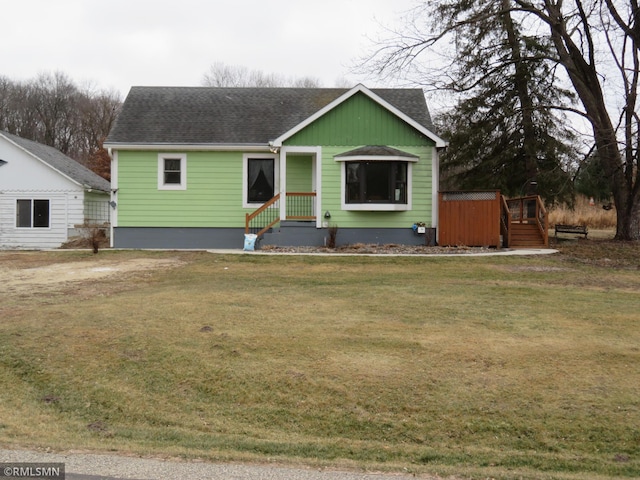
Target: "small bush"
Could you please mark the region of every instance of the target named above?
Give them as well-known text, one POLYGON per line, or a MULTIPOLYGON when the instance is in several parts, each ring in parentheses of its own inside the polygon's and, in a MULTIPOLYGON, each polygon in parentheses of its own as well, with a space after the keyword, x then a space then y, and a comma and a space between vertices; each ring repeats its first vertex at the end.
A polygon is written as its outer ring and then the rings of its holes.
POLYGON ((90 248, 92 248, 94 254, 97 254, 101 245, 105 242, 107 238, 104 226, 94 224, 90 224, 89 222, 85 221, 79 229, 83 238, 86 242, 90 248))
POLYGON ((336 225, 332 225, 328 228, 328 232, 327 247, 332 249, 336 248, 337 235, 338 231, 338 226, 336 225))

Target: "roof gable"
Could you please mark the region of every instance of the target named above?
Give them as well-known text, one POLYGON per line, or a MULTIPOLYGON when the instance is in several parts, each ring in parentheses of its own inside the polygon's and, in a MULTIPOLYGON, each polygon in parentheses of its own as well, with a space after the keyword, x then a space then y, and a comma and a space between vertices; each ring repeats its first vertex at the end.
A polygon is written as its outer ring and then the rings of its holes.
MULTIPOLYGON (((379 106, 381 110, 385 110, 433 142, 438 147, 444 147, 447 143, 432 132, 433 127, 424 96, 421 90, 413 89, 382 89, 373 91, 360 84, 350 90, 282 135, 272 142, 274 146, 280 146, 284 142, 345 104, 360 96, 366 97, 372 102, 379 106)), ((353 144, 371 142, 366 140, 347 142, 353 144)))
POLYGON ((433 145, 435 142, 423 133, 367 95, 361 92, 356 93, 317 113, 295 128, 274 141, 272 146, 277 147, 283 145, 397 145, 412 146, 433 145))
MULTIPOLYGON (((110 186, 109 182, 74 160, 52 147, 33 141, 2 131, 0 131, 0 139, 3 138, 12 143, 32 157, 49 167, 78 185, 86 187, 100 191, 109 192, 110 186)), ((11 159, 4 159, 7 163, 11 159)))
POLYGON ((399 114, 413 125, 430 132, 433 128, 423 93, 417 89, 391 89, 369 90, 360 85, 353 89, 293 88, 225 88, 203 87, 132 87, 122 109, 105 143, 107 147, 157 145, 161 146, 178 145, 182 146, 195 145, 253 145, 266 146, 291 134, 315 119, 359 91, 366 91, 368 96, 395 114, 399 114))

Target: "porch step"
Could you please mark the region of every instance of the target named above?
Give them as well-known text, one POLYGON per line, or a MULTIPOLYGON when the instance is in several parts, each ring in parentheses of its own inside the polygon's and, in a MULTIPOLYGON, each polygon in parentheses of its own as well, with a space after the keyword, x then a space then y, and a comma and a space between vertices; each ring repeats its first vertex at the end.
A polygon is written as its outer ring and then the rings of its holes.
POLYGON ((545 248, 544 240, 536 224, 516 223, 512 223, 510 227, 511 229, 511 242, 509 247, 514 248, 545 248))
POLYGON ((305 228, 316 228, 316 220, 280 220, 280 228, 300 227, 305 228))
POLYGON ((259 240, 260 247, 269 245, 274 246, 324 246, 326 230, 316 228, 316 224, 315 220, 310 221, 300 220, 283 220, 269 232, 266 232, 259 240))

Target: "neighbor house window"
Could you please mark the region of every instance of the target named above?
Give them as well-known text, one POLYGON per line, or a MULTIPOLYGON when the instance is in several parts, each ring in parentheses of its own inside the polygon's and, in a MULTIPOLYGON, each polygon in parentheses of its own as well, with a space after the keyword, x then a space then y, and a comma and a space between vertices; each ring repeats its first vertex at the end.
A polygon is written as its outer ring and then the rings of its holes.
POLYGON ((265 203, 274 197, 277 191, 278 177, 278 171, 276 157, 272 155, 261 154, 259 155, 246 155, 244 158, 244 202, 245 206, 251 206, 265 203))
POLYGON ((186 154, 160 154, 158 157, 158 189, 165 190, 182 190, 186 189, 186 154))
POLYGON ((370 162, 363 161, 361 162, 349 162, 345 163, 346 173, 346 194, 345 203, 350 204, 376 203, 383 204, 407 204, 407 162, 399 162, 374 161, 370 162))
POLYGON ((16 227, 21 228, 48 228, 50 225, 50 200, 28 199, 18 199, 16 206, 16 227))

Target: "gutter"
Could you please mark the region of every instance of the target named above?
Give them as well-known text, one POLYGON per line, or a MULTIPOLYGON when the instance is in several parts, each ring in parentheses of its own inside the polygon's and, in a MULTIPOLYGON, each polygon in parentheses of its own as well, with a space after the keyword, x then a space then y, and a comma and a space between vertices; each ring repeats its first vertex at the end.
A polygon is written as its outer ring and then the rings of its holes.
POLYGON ((140 151, 153 150, 176 151, 239 151, 262 152, 270 152, 270 144, 195 144, 187 143, 183 144, 171 143, 106 143, 103 145, 108 151, 111 157, 113 150, 129 150, 140 151))

